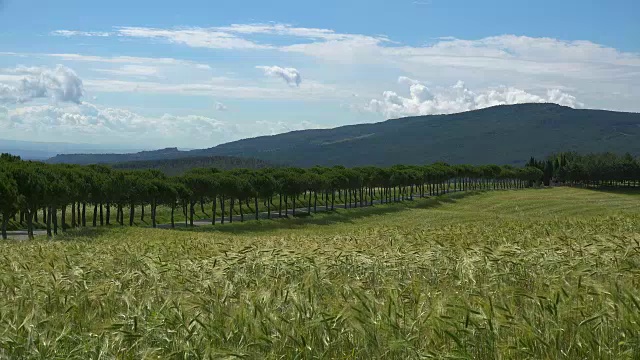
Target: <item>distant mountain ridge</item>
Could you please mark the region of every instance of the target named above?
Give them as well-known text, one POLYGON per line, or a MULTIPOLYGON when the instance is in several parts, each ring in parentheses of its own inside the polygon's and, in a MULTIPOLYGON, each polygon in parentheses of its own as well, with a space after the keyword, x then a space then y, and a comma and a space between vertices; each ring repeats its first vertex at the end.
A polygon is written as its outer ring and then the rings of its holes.
POLYGON ((420 164, 442 161, 454 163, 482 164, 486 163, 507 164, 522 164, 531 156, 542 157, 554 152, 573 151, 584 153, 608 151, 640 155, 640 114, 598 110, 577 109, 551 104, 520 104, 498 106, 456 114, 419 116, 388 120, 377 123, 350 125, 329 129, 302 130, 276 135, 239 140, 207 149, 183 151, 173 148, 129 154, 83 154, 61 155, 51 158, 48 162, 86 163, 110 163, 123 161, 169 159, 197 156, 230 156, 254 158, 276 163, 307 167, 317 165, 333 165, 360 166, 368 165, 387 166, 399 163, 420 164))

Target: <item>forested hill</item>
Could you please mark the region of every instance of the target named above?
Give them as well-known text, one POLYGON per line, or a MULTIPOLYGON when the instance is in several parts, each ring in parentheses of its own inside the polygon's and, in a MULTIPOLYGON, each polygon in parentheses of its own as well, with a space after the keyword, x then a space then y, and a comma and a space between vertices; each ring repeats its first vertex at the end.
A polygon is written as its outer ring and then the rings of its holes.
POLYGON ((98 154, 93 153, 77 154, 60 154, 47 160, 46 163, 68 163, 84 165, 91 164, 110 164, 124 162, 175 159, 185 157, 188 152, 179 150, 176 148, 167 148, 153 151, 143 151, 135 153, 118 154, 114 153, 98 154))
POLYGON ((216 168, 222 170, 229 170, 239 168, 255 169, 280 167, 274 163, 252 158, 244 158, 229 156, 195 156, 194 157, 158 160, 134 161, 111 164, 114 169, 129 170, 154 169, 160 171, 169 176, 180 175, 191 169, 198 168, 216 168))
MULTIPOLYGON (((544 157, 552 153, 571 151, 582 153, 602 152, 607 151, 640 155, 640 114, 595 110, 573 109, 553 104, 522 104, 518 105, 499 106, 456 114, 421 116, 389 120, 378 123, 344 126, 332 129, 295 131, 283 134, 241 140, 206 149, 181 152, 175 149, 133 154, 129 156, 177 157, 213 155, 248 157, 298 166, 329 165, 361 166, 366 165, 389 166, 397 163, 412 164, 422 164, 442 161, 454 164, 460 163, 479 164, 521 164, 532 156, 544 157)), ((87 155, 66 155, 52 158, 50 162, 87 163, 84 159, 87 155)), ((109 159, 120 155, 107 155, 103 158, 90 155, 95 159, 109 159)))

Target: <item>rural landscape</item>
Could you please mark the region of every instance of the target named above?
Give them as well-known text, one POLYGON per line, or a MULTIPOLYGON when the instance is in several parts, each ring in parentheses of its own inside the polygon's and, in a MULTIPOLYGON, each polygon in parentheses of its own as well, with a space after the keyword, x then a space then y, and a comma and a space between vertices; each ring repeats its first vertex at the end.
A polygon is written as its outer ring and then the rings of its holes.
POLYGON ((291 0, 214 2, 203 0, 166 1, 0 0, 0 311, 0 359, 278 359, 492 359, 640 360, 640 29, 638 0, 537 2, 446 0, 329 0, 303 3, 291 0))

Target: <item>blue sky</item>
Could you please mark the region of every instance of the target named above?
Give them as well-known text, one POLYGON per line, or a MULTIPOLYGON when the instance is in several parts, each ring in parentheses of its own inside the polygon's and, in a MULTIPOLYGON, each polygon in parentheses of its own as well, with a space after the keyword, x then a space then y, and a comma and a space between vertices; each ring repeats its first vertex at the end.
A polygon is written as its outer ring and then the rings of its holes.
POLYGON ((148 148, 169 146, 206 147, 241 138, 307 128, 330 127, 412 115, 460 112, 504 103, 553 102, 574 107, 640 111, 640 24, 635 17, 640 11, 638 1, 481 1, 443 0, 302 2, 298 1, 158 1, 0 0, 0 139, 117 144, 136 143, 148 148))

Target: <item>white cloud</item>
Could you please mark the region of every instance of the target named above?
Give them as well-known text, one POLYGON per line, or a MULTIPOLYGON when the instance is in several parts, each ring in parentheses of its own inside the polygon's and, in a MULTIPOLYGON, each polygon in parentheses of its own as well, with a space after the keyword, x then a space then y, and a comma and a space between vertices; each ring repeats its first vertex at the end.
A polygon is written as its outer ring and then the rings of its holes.
POLYGON ((137 65, 127 64, 129 65, 124 65, 118 68, 112 69, 95 69, 95 71, 101 72, 114 75, 132 76, 139 77, 154 77, 158 76, 160 72, 159 68, 155 66, 151 66, 137 65))
POLYGON ((5 103, 10 103, 17 102, 19 98, 19 92, 17 88, 6 84, 0 83, 0 104, 5 103))
POLYGON ((129 64, 149 66, 182 66, 193 67, 202 70, 211 70, 211 65, 199 63, 187 60, 162 57, 157 58, 147 57, 119 56, 115 56, 109 57, 90 55, 67 53, 18 53, 0 52, 0 55, 22 57, 34 57, 53 58, 60 61, 81 62, 89 62, 115 64, 129 64))
POLYGON ((394 117, 418 115, 447 114, 480 109, 492 106, 508 104, 533 103, 555 103, 566 106, 575 107, 580 107, 584 104, 579 103, 574 96, 564 93, 556 88, 547 91, 546 97, 529 93, 523 90, 511 87, 500 87, 478 92, 474 92, 468 89, 462 81, 458 81, 454 86, 447 88, 440 88, 434 91, 428 88, 418 81, 403 77, 399 77, 399 83, 409 85, 409 97, 404 97, 393 91, 384 91, 382 99, 373 99, 365 106, 366 110, 383 114, 387 117, 394 117))
POLYGON ((272 77, 277 77, 281 78, 288 84, 294 86, 299 87, 302 81, 301 76, 298 70, 294 68, 284 68, 277 66, 256 66, 257 69, 263 70, 265 75, 272 77))
POLYGON ((75 36, 98 37, 108 37, 112 35, 111 33, 107 32, 93 32, 81 31, 61 30, 57 30, 52 32, 51 31, 51 35, 68 37, 75 36))
POLYGON ((19 66, 13 69, 5 69, 5 72, 15 75, 10 75, 2 80, 10 80, 19 78, 17 85, 5 84, 0 84, 0 101, 7 102, 26 102, 38 98, 49 98, 57 102, 69 102, 80 103, 84 90, 82 81, 74 71, 62 65, 58 65, 54 68, 48 68, 19 66))
POLYGON ((216 30, 217 29, 193 28, 165 29, 138 27, 122 27, 117 29, 117 34, 124 37, 141 38, 158 39, 167 41, 171 43, 183 44, 192 47, 210 48, 219 49, 266 49, 273 48, 269 45, 263 45, 242 38, 230 33, 216 30))
POLYGON ((227 106, 220 102, 216 102, 214 106, 216 111, 226 111, 228 110, 227 106))
POLYGON ((112 142, 117 141, 123 142, 133 139, 153 145, 157 141, 167 145, 178 143, 197 143, 201 146, 208 146, 238 138, 239 131, 235 125, 225 123, 209 117, 193 115, 179 116, 167 114, 157 117, 144 116, 126 109, 103 107, 85 102, 81 104, 65 105, 38 105, 21 107, 8 110, 6 116, 0 116, 0 130, 9 134, 26 134, 35 138, 39 137, 65 139, 77 141, 95 141, 99 142, 105 139, 112 142))
POLYGON ((294 131, 300 130, 315 129, 320 129, 325 127, 318 124, 307 121, 297 122, 299 123, 293 123, 278 121, 261 121, 255 121, 256 126, 250 136, 252 137, 264 135, 274 135, 294 131))
POLYGON ((296 123, 261 121, 250 122, 242 126, 199 115, 178 115, 166 114, 159 116, 145 116, 127 109, 106 107, 84 102, 80 104, 36 105, 8 109, 0 106, 0 131, 7 136, 17 139, 42 140, 54 138, 61 141, 88 142, 130 143, 133 138, 137 143, 151 147, 174 146, 181 144, 191 147, 209 147, 243 138, 275 134, 289 131, 316 128, 321 126, 307 121, 296 123))
MULTIPOLYGON (((462 77, 473 88, 490 88, 505 84, 530 93, 540 93, 549 89, 570 89, 591 107, 639 111, 637 99, 640 94, 640 54, 627 52, 589 41, 519 36, 507 34, 476 39, 458 39, 451 37, 440 37, 424 45, 408 45, 395 42, 385 36, 342 33, 329 29, 300 27, 287 24, 270 23, 266 24, 234 24, 229 26, 202 28, 165 28, 131 27, 114 28, 110 33, 121 38, 133 38, 164 41, 192 47, 237 50, 269 51, 268 60, 285 58, 293 53, 315 59, 316 72, 328 72, 327 77, 335 76, 346 90, 363 94, 375 88, 371 74, 396 74, 400 72, 412 78, 424 78, 432 80, 429 85, 451 84, 462 77), (337 74, 343 71, 354 81, 344 82, 337 74), (332 67, 323 70, 323 65, 332 67), (361 83, 363 88, 355 88, 361 83)), ((60 32, 66 36, 94 36, 98 32, 71 31, 60 32)), ((148 67, 153 63, 143 63, 148 67)))
POLYGON ((84 83, 87 89, 93 92, 106 92, 125 93, 129 92, 153 94, 172 94, 202 96, 221 98, 252 99, 282 99, 311 101, 315 100, 342 99, 346 96, 351 96, 351 92, 335 88, 334 86, 308 81, 298 87, 292 86, 286 87, 276 86, 272 87, 247 85, 236 81, 215 81, 200 83, 165 83, 149 81, 129 81, 105 79, 85 79, 84 83))

